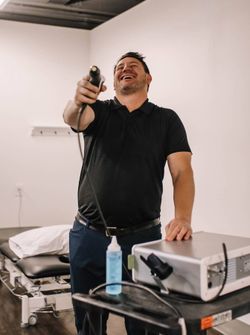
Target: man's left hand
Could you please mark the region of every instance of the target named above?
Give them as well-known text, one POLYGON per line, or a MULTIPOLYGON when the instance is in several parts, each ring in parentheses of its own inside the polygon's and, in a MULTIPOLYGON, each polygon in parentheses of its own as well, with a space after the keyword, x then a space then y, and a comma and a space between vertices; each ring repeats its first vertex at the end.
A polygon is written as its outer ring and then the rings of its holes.
POLYGON ((179 219, 175 218, 169 222, 170 223, 166 225, 165 230, 166 234, 165 238, 167 241, 180 240, 188 240, 192 235, 192 231, 191 224, 188 220, 184 219, 179 219))

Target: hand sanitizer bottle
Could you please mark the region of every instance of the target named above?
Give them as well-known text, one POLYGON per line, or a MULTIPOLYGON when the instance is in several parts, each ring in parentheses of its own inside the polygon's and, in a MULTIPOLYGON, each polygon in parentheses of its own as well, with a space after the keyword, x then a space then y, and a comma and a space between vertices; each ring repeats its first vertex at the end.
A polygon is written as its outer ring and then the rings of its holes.
MULTIPOLYGON (((122 252, 117 240, 116 236, 112 236, 112 238, 111 242, 108 247, 106 253, 106 282, 107 284, 111 283, 120 282, 122 279, 122 252)), ((119 284, 115 285, 110 285, 106 286, 106 291, 108 294, 115 295, 121 293, 121 286, 122 285, 119 284)))

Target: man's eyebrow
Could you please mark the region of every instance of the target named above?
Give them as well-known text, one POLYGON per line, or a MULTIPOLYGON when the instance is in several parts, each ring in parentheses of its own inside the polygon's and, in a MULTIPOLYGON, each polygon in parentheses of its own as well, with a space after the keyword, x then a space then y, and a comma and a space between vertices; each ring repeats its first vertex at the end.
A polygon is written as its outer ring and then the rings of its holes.
MULTIPOLYGON (((139 64, 139 60, 138 62, 136 61, 132 61, 127 63, 130 65, 132 64, 133 66, 134 64, 138 65, 139 64)), ((120 63, 116 66, 116 68, 124 65, 126 63, 122 62, 120 63)))

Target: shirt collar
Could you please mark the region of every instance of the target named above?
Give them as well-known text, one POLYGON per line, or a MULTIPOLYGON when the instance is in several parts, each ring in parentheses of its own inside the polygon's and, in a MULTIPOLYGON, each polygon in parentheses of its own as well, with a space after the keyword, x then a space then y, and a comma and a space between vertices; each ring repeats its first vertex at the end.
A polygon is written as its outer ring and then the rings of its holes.
MULTIPOLYGON (((144 102, 137 110, 139 110, 147 114, 148 114, 152 111, 153 107, 153 103, 152 105, 148 100, 147 98, 144 102)), ((123 107, 123 106, 115 96, 113 102, 113 107, 114 109, 118 109, 122 107, 123 107)))

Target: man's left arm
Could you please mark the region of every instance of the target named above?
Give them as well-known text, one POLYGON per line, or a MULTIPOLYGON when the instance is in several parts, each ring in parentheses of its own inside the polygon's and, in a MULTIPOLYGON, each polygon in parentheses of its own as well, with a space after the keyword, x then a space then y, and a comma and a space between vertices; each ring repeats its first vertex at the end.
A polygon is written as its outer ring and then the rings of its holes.
POLYGON ((172 179, 173 185, 173 197, 175 209, 175 218, 169 222, 165 229, 166 231, 166 235, 165 239, 169 241, 176 240, 188 239, 192 236, 191 220, 195 189, 194 183, 193 172, 191 164, 191 158, 192 154, 189 152, 177 152, 170 154, 167 158, 167 160, 172 179))

